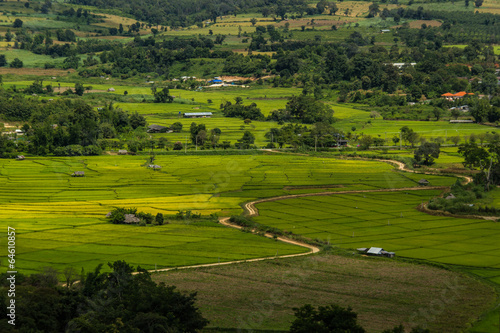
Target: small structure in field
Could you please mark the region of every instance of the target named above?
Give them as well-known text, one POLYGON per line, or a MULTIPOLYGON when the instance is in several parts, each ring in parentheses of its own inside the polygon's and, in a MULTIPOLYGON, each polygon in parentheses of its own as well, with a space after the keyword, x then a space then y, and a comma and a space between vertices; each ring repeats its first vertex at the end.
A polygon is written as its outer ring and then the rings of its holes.
POLYGON ((127 155, 128 154, 127 150, 119 150, 118 153, 118 155, 127 155))
POLYGON ((424 186, 426 186, 430 184, 430 182, 429 181, 425 179, 422 179, 418 181, 418 184, 424 186))
POLYGON ((455 196, 451 193, 444 199, 449 200, 456 199, 456 196, 455 196))
POLYGON ((141 222, 140 221, 140 219, 133 214, 124 214, 125 219, 124 219, 123 223, 129 224, 133 224, 141 222))
POLYGON ((172 132, 169 127, 164 126, 160 125, 156 125, 155 124, 148 126, 147 132, 150 133, 167 133, 172 132))
POLYGON ((160 170, 161 170, 161 166, 157 165, 151 165, 153 164, 149 165, 148 164, 148 168, 155 170, 153 171, 160 170))
POLYGON ((111 87, 107 89, 107 92, 115 92, 115 89, 112 87, 111 87))
POLYGON ((365 253, 366 255, 377 256, 381 256, 391 258, 395 257, 395 253, 386 251, 382 248, 375 247, 372 247, 368 248, 358 248, 357 250, 362 253, 365 253))
POLYGON ((184 113, 183 116, 185 118, 209 118, 212 116, 212 112, 195 112, 193 113, 184 113))
POLYGON ((86 174, 82 171, 76 171, 71 175, 74 177, 84 177, 85 175, 86 174))
POLYGON ((17 155, 16 158, 16 160, 24 160, 25 158, 25 156, 23 155, 17 155))

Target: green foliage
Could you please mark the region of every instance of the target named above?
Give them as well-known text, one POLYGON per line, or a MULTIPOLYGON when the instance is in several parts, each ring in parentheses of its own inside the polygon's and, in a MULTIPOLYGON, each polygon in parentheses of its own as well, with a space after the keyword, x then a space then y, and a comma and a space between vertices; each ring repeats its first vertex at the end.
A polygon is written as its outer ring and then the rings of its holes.
POLYGON ((23 66, 23 61, 22 61, 18 58, 16 58, 10 63, 10 67, 13 68, 22 68, 23 66))
POLYGON ((321 123, 319 122, 328 123, 334 123, 333 113, 334 113, 331 107, 309 96, 303 95, 298 96, 292 96, 289 100, 286 106, 286 109, 273 111, 268 118, 269 120, 284 121, 298 121, 306 124, 321 123))
POLYGON ((229 100, 222 105, 221 104, 222 113, 227 117, 237 117, 243 119, 259 120, 263 120, 264 116, 261 111, 254 102, 249 105, 242 105, 242 98, 236 97, 236 104, 232 104, 229 100))
POLYGON ((428 166, 434 164, 434 159, 435 159, 439 158, 440 150, 439 144, 435 143, 425 142, 416 149, 414 153, 414 157, 415 161, 419 164, 422 164, 428 166))
POLYGON ((346 309, 336 305, 319 306, 317 309, 309 304, 307 304, 299 308, 294 308, 295 314, 295 319, 292 323, 290 330, 291 333, 327 332, 332 332, 339 333, 343 332, 356 333, 364 333, 365 331, 357 322, 357 315, 350 307, 346 309))

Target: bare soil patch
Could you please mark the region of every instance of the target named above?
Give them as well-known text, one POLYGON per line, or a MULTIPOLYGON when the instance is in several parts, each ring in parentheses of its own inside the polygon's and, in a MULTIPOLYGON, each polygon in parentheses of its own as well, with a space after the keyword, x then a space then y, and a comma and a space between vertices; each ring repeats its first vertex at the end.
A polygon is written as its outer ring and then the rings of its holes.
POLYGON ((31 68, 16 68, 4 67, 0 67, 0 74, 9 74, 26 75, 49 76, 65 76, 71 73, 73 73, 76 71, 73 69, 64 70, 62 69, 53 69, 31 68))

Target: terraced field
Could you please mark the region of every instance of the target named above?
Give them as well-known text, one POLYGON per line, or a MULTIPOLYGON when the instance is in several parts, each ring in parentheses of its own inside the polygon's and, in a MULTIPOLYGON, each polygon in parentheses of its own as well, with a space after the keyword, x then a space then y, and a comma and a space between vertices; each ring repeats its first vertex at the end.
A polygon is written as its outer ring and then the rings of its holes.
MULTIPOLYGON (((3 225, 16 228, 18 235, 18 269, 28 274, 45 266, 53 266, 59 269, 69 266, 91 269, 98 263, 120 259, 149 269, 176 266, 243 259, 303 252, 303 248, 284 244, 223 227, 211 222, 188 224, 176 221, 164 226, 144 227, 107 224, 104 215, 115 207, 136 207, 140 211, 172 215, 181 210, 190 210, 207 215, 214 213, 224 216, 241 213, 240 203, 258 198, 315 191, 416 186, 419 176, 394 172, 392 166, 378 162, 336 160, 328 158, 313 158, 301 156, 259 154, 231 156, 190 156, 160 155, 155 162, 162 166, 162 171, 153 171, 145 168, 146 156, 112 156, 65 158, 29 158, 23 161, 0 160, 0 218, 3 225), (85 171, 85 177, 70 177, 74 171, 85 171)), ((454 182, 453 178, 430 176, 433 185, 449 185, 454 182)))
POLYGON ((429 260, 449 264, 480 267, 500 268, 500 259, 496 254, 500 249, 498 238, 500 234, 500 225, 492 221, 433 216, 417 211, 416 206, 439 194, 439 191, 409 191, 405 193, 373 193, 343 194, 320 197, 313 197, 290 199, 258 204, 260 216, 256 218, 258 222, 312 238, 317 238, 328 242, 333 245, 348 248, 354 248, 376 246, 395 252, 399 256, 429 260))

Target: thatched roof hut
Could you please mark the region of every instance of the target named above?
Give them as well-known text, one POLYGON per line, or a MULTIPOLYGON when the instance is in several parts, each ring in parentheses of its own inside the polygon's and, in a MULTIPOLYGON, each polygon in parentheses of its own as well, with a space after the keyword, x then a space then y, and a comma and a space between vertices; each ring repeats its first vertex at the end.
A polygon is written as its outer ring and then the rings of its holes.
POLYGON ((133 214, 124 214, 125 219, 124 222, 125 223, 129 224, 138 223, 140 222, 140 219, 133 214))

